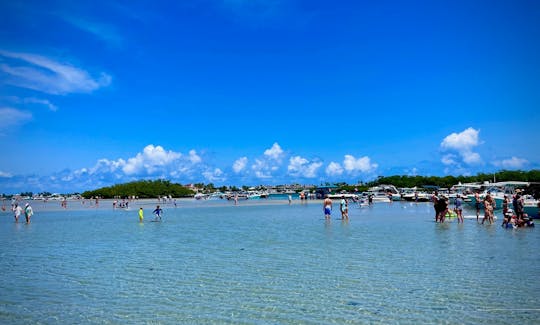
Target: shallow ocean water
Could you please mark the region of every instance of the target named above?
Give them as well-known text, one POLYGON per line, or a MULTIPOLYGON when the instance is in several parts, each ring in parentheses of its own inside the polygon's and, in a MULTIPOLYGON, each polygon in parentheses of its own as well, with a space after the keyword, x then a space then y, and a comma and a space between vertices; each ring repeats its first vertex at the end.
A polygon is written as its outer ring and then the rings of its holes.
POLYGON ((469 219, 462 225, 452 222, 437 224, 433 222, 433 209, 430 204, 398 203, 378 203, 369 208, 351 205, 349 222, 340 221, 336 203, 331 221, 325 221, 321 203, 317 200, 302 205, 298 200, 289 206, 286 201, 242 201, 235 207, 231 202, 180 200, 177 209, 168 203, 161 223, 150 222, 154 204, 144 203, 145 223, 138 224, 137 211, 141 203, 131 203, 131 210, 112 210, 105 200, 100 209, 80 207, 79 203, 70 204, 67 210, 33 207, 36 213, 31 224, 14 224, 10 213, 0 213, 0 324, 51 323, 229 323, 233 324, 300 323, 318 324, 375 323, 524 324, 539 323, 540 263, 537 252, 540 242, 539 229, 502 229, 499 219, 494 225, 480 225, 469 219))

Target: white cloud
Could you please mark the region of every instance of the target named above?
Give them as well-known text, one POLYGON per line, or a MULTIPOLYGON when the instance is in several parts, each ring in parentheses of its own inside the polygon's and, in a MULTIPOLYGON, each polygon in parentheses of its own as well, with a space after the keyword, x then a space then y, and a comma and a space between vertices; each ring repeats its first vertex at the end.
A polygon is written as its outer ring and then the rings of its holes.
POLYGON ((255 163, 251 167, 254 172, 256 177, 259 178, 265 179, 270 178, 272 177, 271 172, 270 173, 271 168, 266 161, 259 159, 255 159, 255 163))
POLYGON ((442 157, 441 162, 446 165, 453 165, 457 164, 456 159, 455 161, 456 157, 454 154, 447 154, 442 157))
POLYGON ((301 176, 307 178, 312 178, 316 177, 316 173, 318 169, 323 165, 319 162, 310 162, 306 159, 299 156, 295 156, 290 158, 289 162, 288 171, 290 175, 297 176, 301 176))
POLYGON ((54 111, 54 112, 58 110, 58 107, 50 102, 50 101, 45 99, 41 99, 30 97, 31 98, 26 98, 22 101, 25 103, 36 104, 40 104, 46 106, 50 111, 54 111))
POLYGON ((200 163, 202 160, 200 156, 198 155, 197 154, 195 150, 190 150, 189 153, 189 160, 194 164, 200 163))
POLYGON ((246 157, 242 157, 238 159, 233 163, 233 169, 235 173, 238 173, 245 169, 246 165, 247 167, 248 158, 246 157))
POLYGON ((327 167, 325 171, 327 175, 332 176, 337 176, 342 175, 344 171, 342 167, 339 163, 333 162, 331 162, 327 167))
POLYGON ((264 151, 264 156, 260 159, 255 159, 255 163, 251 167, 254 173, 257 178, 267 179, 272 177, 272 174, 279 170, 282 160, 284 156, 284 152, 281 148, 278 143, 274 143, 272 147, 264 151))
POLYGON ((203 172, 202 174, 208 181, 213 182, 224 181, 225 179, 224 174, 222 170, 218 168, 215 168, 215 169, 203 172))
POLYGON ((452 149, 457 151, 470 150, 479 144, 479 131, 470 127, 460 133, 453 133, 449 135, 445 138, 441 144, 441 147, 445 149, 452 149))
POLYGON ((267 157, 276 161, 280 161, 282 158, 284 154, 284 152, 281 148, 278 143, 274 143, 272 147, 271 148, 264 151, 264 155, 267 157))
POLYGON ((482 160, 479 154, 475 152, 469 151, 464 151, 466 152, 462 152, 462 157, 464 162, 468 164, 477 164, 482 162, 482 160))
POLYGON ((345 155, 343 165, 345 170, 350 173, 362 172, 363 173, 373 172, 379 165, 375 163, 371 163, 370 158, 366 156, 357 159, 351 155, 345 155))
POLYGON ((0 135, 5 131, 16 128, 32 120, 32 115, 30 112, 18 110, 13 108, 7 107, 2 107, 0 110, 0 135))
POLYGON ((507 169, 520 169, 525 167, 529 162, 528 160, 522 158, 514 157, 510 157, 512 158, 501 160, 502 161, 497 161, 493 163, 495 166, 507 169))
POLYGON ((91 76, 87 71, 73 66, 67 63, 61 63, 39 55, 24 53, 20 53, 0 50, 0 56, 9 59, 9 63, 0 64, 0 70, 9 75, 5 82, 13 85, 55 95, 62 95, 72 93, 88 93, 111 84, 111 76, 105 73, 100 73, 99 77, 95 78, 91 76))
MULTIPOLYGON (((458 153, 461 157, 464 163, 469 164, 478 164, 482 162, 481 156, 476 152, 473 151, 474 148, 480 144, 479 135, 480 131, 470 127, 465 130, 459 133, 453 133, 449 135, 444 138, 440 145, 444 151, 453 151, 458 153)), ((450 162, 448 155, 442 158, 443 163, 447 164, 450 162)), ((452 164, 457 164, 455 155, 452 159, 452 164)))
MULTIPOLYGON (((129 158, 123 169, 124 173, 128 175, 140 173, 144 171, 148 174, 152 174, 163 167, 170 164, 181 157, 181 153, 176 153, 172 151, 166 151, 160 146, 147 145, 143 150, 143 153, 139 153, 133 158, 129 158)), ((196 156, 200 162, 200 158, 192 151, 189 158, 193 160, 192 155, 196 156)))
POLYGON ((86 32, 91 34, 95 37, 109 44, 116 46, 121 46, 123 39, 115 27, 109 24, 99 22, 95 21, 90 21, 75 17, 69 16, 62 16, 63 19, 74 26, 86 32))
POLYGON ((0 172, 0 178, 9 178, 13 177, 13 175, 9 173, 1 171, 0 172))
MULTIPOLYGON (((126 161, 122 159, 116 160, 118 161, 113 161, 106 159, 99 159, 94 167, 93 167, 87 170, 90 175, 98 174, 113 173, 127 165, 126 164, 126 161)), ((88 169, 84 168, 78 171, 82 174, 88 169)))

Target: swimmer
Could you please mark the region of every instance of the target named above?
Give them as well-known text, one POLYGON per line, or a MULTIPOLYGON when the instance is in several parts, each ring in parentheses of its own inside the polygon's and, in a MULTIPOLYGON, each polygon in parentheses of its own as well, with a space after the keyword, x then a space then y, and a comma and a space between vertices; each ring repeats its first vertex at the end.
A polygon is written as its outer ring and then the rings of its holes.
POLYGON ((144 214, 143 209, 141 206, 138 213, 139 218, 139 222, 142 223, 144 219, 144 214))

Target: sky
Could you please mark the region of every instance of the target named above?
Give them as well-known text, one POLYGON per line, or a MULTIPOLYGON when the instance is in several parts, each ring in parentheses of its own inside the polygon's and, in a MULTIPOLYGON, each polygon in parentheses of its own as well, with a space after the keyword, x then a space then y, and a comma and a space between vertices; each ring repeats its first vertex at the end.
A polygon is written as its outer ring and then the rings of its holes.
POLYGON ((0 1, 0 193, 41 192, 73 193, 143 179, 165 179, 183 184, 248 185, 355 183, 392 175, 454 176, 540 168, 539 121, 540 117, 540 1, 302 1, 298 0, 74 1, 0 1))

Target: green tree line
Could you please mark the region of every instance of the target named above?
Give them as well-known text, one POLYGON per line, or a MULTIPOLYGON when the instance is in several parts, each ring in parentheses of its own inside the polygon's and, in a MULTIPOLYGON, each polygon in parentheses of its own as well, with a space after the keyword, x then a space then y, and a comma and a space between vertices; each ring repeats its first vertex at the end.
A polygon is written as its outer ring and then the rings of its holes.
POLYGON ((488 174, 484 173, 480 173, 475 176, 446 176, 442 177, 430 176, 400 176, 396 175, 394 176, 380 177, 373 181, 366 184, 368 187, 383 184, 391 184, 399 188, 405 187, 409 188, 413 187, 434 186, 445 188, 449 188, 459 183, 466 183, 483 182, 487 181, 492 182, 516 181, 533 182, 540 182, 540 170, 518 171, 501 170, 495 173, 488 174))
POLYGON ((86 198, 94 197, 109 198, 134 196, 140 198, 155 198, 159 196, 186 197, 192 196, 194 192, 182 185, 165 180, 145 180, 141 181, 138 181, 110 186, 90 191, 84 191, 81 195, 86 198))

